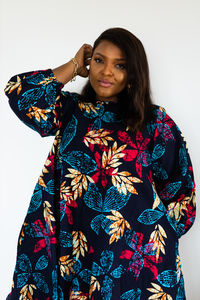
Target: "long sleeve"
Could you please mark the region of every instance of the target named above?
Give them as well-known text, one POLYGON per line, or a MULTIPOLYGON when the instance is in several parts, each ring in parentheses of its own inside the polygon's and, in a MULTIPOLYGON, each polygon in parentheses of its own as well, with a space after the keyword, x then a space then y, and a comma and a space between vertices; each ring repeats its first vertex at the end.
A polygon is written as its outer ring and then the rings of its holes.
POLYGON ((194 222, 196 210, 195 201, 195 186, 192 166, 186 143, 180 130, 171 118, 166 113, 164 109, 158 107, 157 112, 157 117, 156 122, 152 124, 149 128, 150 131, 154 130, 154 145, 151 157, 152 174, 156 190, 161 201, 164 205, 166 207, 168 219, 179 237, 188 231, 194 222))
POLYGON ((60 126, 64 111, 72 109, 76 93, 63 92, 61 91, 63 84, 56 79, 51 69, 47 70, 45 70, 19 74, 12 77, 5 88, 5 92, 9 99, 9 103, 12 109, 22 122, 38 132, 42 137, 51 135, 55 135, 56 131, 60 126))

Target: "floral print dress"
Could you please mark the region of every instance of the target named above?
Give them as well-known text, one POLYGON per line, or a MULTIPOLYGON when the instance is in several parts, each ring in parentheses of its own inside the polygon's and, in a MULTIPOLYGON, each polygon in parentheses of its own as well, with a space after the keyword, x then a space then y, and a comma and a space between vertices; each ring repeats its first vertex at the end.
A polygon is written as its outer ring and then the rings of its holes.
POLYGON ((63 86, 50 70, 25 73, 12 77, 5 89, 11 107, 17 116, 27 125, 38 132, 43 137, 55 134, 55 139, 35 187, 25 219, 19 236, 16 266, 14 273, 12 290, 6 299, 64 300, 62 299, 123 300, 167 299, 180 300, 185 299, 184 282, 178 248, 178 239, 189 230, 195 219, 195 187, 191 163, 184 139, 178 127, 162 107, 153 105, 154 117, 146 126, 142 132, 133 133, 117 118, 118 104, 111 102, 82 102, 79 94, 62 91, 63 86))

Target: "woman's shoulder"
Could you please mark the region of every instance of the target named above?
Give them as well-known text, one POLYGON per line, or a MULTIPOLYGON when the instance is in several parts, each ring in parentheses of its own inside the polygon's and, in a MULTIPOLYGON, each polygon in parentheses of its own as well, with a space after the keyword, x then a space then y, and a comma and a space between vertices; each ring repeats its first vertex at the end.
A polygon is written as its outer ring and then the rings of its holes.
POLYGON ((169 122, 173 123, 174 126, 175 124, 175 123, 171 117, 169 115, 165 108, 159 105, 155 104, 152 105, 153 117, 153 122, 160 123, 165 123, 166 121, 169 122))

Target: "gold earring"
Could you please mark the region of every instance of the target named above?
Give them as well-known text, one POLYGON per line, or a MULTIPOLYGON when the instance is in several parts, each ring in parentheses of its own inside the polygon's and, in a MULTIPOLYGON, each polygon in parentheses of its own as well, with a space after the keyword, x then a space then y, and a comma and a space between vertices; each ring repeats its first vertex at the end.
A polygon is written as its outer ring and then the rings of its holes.
POLYGON ((129 90, 131 88, 131 84, 128 84, 127 87, 129 90))

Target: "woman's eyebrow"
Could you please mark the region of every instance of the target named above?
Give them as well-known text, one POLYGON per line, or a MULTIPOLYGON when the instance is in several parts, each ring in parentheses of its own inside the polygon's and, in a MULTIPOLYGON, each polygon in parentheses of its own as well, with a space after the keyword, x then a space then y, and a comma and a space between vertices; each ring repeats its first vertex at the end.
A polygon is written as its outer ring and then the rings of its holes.
MULTIPOLYGON (((106 58, 106 56, 98 52, 97 52, 93 54, 95 55, 99 55, 103 57, 104 58, 106 58)), ((123 57, 121 58, 115 58, 114 60, 120 61, 124 60, 123 61, 127 60, 123 57)))

